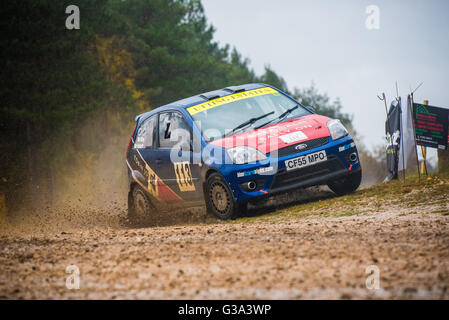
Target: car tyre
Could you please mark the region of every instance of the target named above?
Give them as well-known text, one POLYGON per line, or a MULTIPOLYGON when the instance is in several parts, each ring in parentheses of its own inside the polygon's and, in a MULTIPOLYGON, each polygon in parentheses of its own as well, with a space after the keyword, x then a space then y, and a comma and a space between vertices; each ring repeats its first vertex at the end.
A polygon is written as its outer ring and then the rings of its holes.
POLYGON ((233 196, 232 192, 229 187, 225 180, 217 173, 212 173, 208 178, 206 182, 205 191, 205 200, 207 211, 212 214, 216 217, 221 220, 225 220, 234 219, 238 217, 246 211, 247 205, 246 203, 240 204, 235 202, 233 196))
POLYGON ((335 193, 340 196, 352 193, 357 190, 361 183, 362 175, 362 171, 360 170, 357 172, 353 173, 348 176, 332 181, 327 184, 330 189, 335 193))
POLYGON ((128 202, 128 221, 132 224, 138 224, 147 221, 151 216, 151 214, 154 209, 154 207, 149 198, 146 192, 139 186, 135 185, 130 192, 130 196, 128 202))

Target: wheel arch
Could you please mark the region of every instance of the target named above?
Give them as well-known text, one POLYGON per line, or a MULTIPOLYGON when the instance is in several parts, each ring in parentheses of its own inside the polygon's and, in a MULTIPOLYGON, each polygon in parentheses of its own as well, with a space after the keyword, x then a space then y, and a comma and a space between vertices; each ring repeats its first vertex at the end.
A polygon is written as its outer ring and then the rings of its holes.
POLYGON ((128 207, 129 209, 132 205, 133 204, 133 200, 132 193, 134 189, 138 184, 134 181, 132 181, 129 186, 128 199, 128 207))
POLYGON ((207 180, 213 173, 217 173, 220 174, 219 170, 213 167, 207 166, 202 170, 201 179, 202 177, 202 184, 203 194, 205 195, 207 180))

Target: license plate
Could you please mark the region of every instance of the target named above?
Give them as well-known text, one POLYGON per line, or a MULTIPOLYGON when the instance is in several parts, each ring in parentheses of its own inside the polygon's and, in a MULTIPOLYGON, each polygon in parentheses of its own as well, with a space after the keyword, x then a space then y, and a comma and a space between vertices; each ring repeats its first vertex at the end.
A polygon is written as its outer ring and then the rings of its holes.
POLYGON ((322 162, 327 160, 327 158, 325 150, 321 150, 323 151, 316 152, 308 155, 295 158, 291 159, 285 161, 285 164, 287 171, 293 170, 309 166, 317 163, 322 162))

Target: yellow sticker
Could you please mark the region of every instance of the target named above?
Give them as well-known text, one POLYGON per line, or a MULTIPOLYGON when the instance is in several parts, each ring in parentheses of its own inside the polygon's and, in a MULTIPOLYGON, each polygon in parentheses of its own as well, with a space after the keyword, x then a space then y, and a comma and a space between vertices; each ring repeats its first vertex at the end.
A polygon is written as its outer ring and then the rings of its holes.
POLYGON ((181 192, 190 191, 194 191, 195 189, 195 185, 194 185, 191 171, 190 164, 188 161, 184 161, 186 162, 182 162, 174 163, 174 169, 177 181, 179 187, 181 192))
POLYGON ((147 181, 148 185, 148 189, 147 189, 151 195, 157 198, 159 198, 158 183, 159 178, 156 174, 149 166, 145 161, 145 163, 146 169, 148 173, 148 177, 147 181))
POLYGON ((237 93, 212 100, 203 103, 187 108, 187 111, 192 115, 229 103, 241 100, 263 95, 268 94, 276 94, 279 92, 274 89, 270 87, 265 87, 263 88, 255 89, 237 93))

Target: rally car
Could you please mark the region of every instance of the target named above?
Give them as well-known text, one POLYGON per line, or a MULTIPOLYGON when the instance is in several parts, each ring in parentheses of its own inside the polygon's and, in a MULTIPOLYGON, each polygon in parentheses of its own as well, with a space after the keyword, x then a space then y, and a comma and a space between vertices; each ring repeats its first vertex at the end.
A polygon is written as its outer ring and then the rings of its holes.
POLYGON ((248 84, 229 87, 183 99, 155 109, 136 117, 136 126, 125 154, 129 180, 128 210, 130 220, 150 216, 152 211, 162 206, 197 206, 205 203, 207 210, 220 219, 232 219, 245 212, 248 203, 276 194, 307 186, 327 184, 336 194, 341 195, 353 192, 359 187, 361 180, 361 167, 357 150, 353 139, 340 121, 317 114, 313 108, 304 106, 284 92, 265 84, 248 84))

